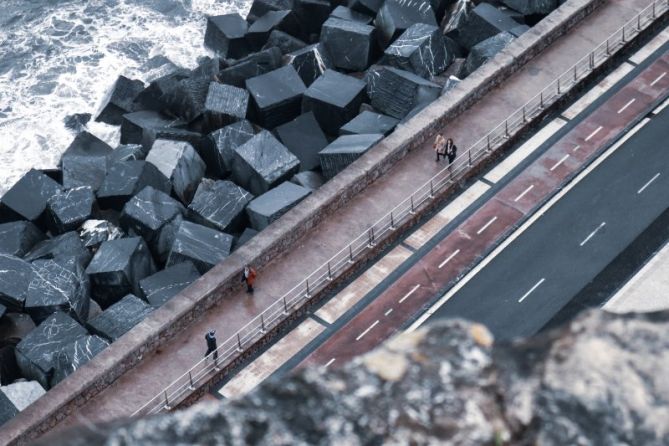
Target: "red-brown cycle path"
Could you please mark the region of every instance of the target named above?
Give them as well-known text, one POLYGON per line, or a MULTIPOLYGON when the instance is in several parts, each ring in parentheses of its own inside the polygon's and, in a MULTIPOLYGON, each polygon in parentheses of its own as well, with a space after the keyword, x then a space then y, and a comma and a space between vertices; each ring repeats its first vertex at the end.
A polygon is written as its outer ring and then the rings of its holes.
POLYGON ((300 363, 300 367, 319 365, 335 367, 343 364, 352 358, 370 350, 395 333, 443 291, 445 285, 456 281, 544 202, 623 133, 629 126, 647 113, 652 105, 665 98, 669 92, 669 51, 644 70, 566 134, 500 190, 402 275, 366 307, 300 363))

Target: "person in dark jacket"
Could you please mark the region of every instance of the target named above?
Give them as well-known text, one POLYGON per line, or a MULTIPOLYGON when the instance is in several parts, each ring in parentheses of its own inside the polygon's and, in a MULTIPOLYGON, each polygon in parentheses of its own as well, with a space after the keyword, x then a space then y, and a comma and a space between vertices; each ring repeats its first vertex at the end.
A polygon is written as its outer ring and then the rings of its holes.
POLYGON ((454 161, 457 155, 457 147, 453 142, 452 138, 448 138, 445 145, 445 150, 449 163, 449 165, 454 161))
POLYGON ((215 365, 218 365, 218 360, 217 343, 215 335, 215 330, 210 330, 205 336, 207 346, 207 350, 205 354, 205 358, 206 358, 213 353, 213 357, 215 365))

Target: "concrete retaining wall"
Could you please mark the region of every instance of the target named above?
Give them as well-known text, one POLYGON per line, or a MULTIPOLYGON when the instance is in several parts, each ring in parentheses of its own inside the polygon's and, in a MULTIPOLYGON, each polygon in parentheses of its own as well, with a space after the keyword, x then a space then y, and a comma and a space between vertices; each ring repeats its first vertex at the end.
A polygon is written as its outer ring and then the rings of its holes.
MULTIPOLYGON (((574 26, 606 0, 570 0, 512 43, 501 53, 462 82, 446 96, 439 99, 383 140, 366 154, 281 218, 279 223, 270 226, 184 291, 152 314, 82 368, 52 389, 44 396, 2 427, 0 437, 9 444, 22 444, 45 433, 141 361, 142 357, 162 345, 230 292, 240 286, 238 274, 244 263, 252 263, 260 269, 271 260, 282 255, 300 238, 386 172, 410 151, 418 147, 438 129, 445 125, 514 73, 533 57, 574 26)), ((426 212, 440 200, 435 200, 422 211, 426 212)), ((447 190, 442 192, 443 198, 454 191, 447 190)), ((413 221, 404 224, 407 228, 413 221)))

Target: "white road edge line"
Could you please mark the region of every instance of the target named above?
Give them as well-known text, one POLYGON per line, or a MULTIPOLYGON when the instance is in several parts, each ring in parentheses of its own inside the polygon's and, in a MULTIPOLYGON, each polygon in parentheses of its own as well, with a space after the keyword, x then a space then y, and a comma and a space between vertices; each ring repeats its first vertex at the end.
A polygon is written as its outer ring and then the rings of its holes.
POLYGON ((440 269, 445 265, 460 252, 460 249, 458 249, 455 251, 449 256, 440 264, 438 266, 439 270, 440 269))
POLYGON ((385 312, 384 315, 387 316, 391 313, 392 313, 393 309, 394 308, 391 308, 385 312))
POLYGON ((486 224, 477 231, 477 235, 479 235, 489 227, 493 222, 497 220, 497 218, 499 217, 495 216, 489 220, 486 224))
POLYGON ((398 303, 402 303, 404 301, 414 293, 414 292, 422 285, 418 284, 412 288, 407 294, 398 301, 398 303))
POLYGON ((599 226, 586 237, 580 244, 580 246, 584 246, 601 228, 605 226, 606 222, 602 222, 599 226))
POLYGON ((565 161, 570 155, 568 154, 566 154, 554 165, 550 168, 550 171, 552 171, 555 169, 565 161))
POLYGON ((663 78, 667 73, 666 71, 660 75, 653 81, 651 82, 650 86, 653 86, 663 78))
POLYGON ((659 172, 654 176, 645 184, 637 191, 637 194, 641 194, 650 184, 660 176, 660 174, 659 172))
POLYGON ((584 141, 586 142, 588 141, 598 133, 602 130, 603 126, 600 126, 595 130, 587 137, 586 137, 584 141))
POLYGON ((618 110, 617 114, 620 114, 626 109, 633 103, 636 101, 636 98, 632 98, 631 100, 626 103, 623 107, 618 110))
POLYGON ((325 369, 329 367, 335 360, 335 358, 333 358, 329 360, 323 367, 325 369))
POLYGON ((527 297, 542 284, 545 280, 545 278, 542 278, 529 290, 518 300, 518 303, 520 303, 527 297))
POLYGON ((363 337, 376 326, 379 322, 379 320, 377 320, 371 325, 357 337, 356 338, 355 340, 358 341, 363 337))
POLYGON ((520 199, 532 189, 533 189, 534 185, 532 183, 531 185, 527 187, 524 191, 515 198, 514 201, 515 202, 519 201, 520 199))
POLYGON ((573 149, 574 152, 579 150, 581 146, 580 145, 576 145, 573 149))

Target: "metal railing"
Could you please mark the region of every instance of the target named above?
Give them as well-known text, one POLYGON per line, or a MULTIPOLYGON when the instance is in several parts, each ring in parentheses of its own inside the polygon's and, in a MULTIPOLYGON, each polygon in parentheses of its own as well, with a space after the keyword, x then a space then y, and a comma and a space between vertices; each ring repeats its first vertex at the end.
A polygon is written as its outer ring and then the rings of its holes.
POLYGON ((518 110, 464 152, 448 167, 443 169, 413 193, 308 276, 219 346, 217 364, 209 357, 198 362, 135 412, 132 416, 140 414, 154 414, 171 408, 171 404, 179 402, 192 391, 205 377, 236 360, 246 347, 251 346, 327 285, 336 277, 350 268, 357 259, 409 218, 420 208, 435 197, 437 192, 460 178, 478 162, 503 145, 508 138, 579 83, 585 77, 669 9, 669 0, 655 0, 582 59, 577 62, 518 110))

